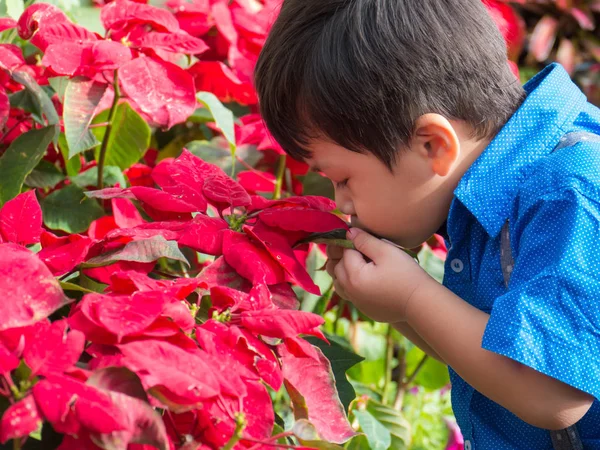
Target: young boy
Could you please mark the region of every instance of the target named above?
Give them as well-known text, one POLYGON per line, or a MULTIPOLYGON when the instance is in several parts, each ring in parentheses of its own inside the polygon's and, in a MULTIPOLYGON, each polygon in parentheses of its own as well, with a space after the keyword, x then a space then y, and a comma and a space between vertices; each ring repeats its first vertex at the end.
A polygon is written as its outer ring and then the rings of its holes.
POLYGON ((304 160, 334 181, 338 208, 352 217, 353 227, 348 234, 358 251, 330 249, 328 267, 338 292, 375 320, 389 322, 425 351, 450 366, 453 408, 465 440, 465 449, 552 449, 551 431, 576 425, 585 449, 600 449, 600 251, 600 145, 587 140, 553 152, 565 134, 579 130, 600 134, 600 111, 588 102, 560 65, 550 65, 523 88, 508 67, 504 41, 480 0, 285 0, 256 67, 256 82, 263 118, 274 137, 291 156, 304 160), (436 232, 444 234, 449 248, 443 285, 436 282, 405 253, 372 235, 383 237, 406 248, 416 247, 436 232), (501 266, 501 230, 507 222, 514 263, 507 289, 501 266))

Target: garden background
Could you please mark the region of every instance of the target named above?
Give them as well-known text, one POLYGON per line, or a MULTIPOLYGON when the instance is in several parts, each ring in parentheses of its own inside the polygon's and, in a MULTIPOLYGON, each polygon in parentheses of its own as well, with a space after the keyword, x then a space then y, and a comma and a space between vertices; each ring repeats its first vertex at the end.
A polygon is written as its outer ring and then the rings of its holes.
MULTIPOLYGON (((273 449, 277 448, 364 449, 462 449, 462 441, 451 414, 447 368, 422 353, 390 326, 371 322, 333 292, 331 280, 324 271, 324 244, 335 236, 319 234, 346 227, 333 208, 331 183, 284 155, 262 124, 252 83, 253 68, 279 6, 279 0, 159 0, 150 2, 59 0, 44 3, 0 0, 0 416, 0 446, 9 449, 273 449)), ((507 40, 509 60, 523 83, 551 61, 560 61, 592 102, 600 106, 600 0, 490 1, 486 3, 507 40)), ((445 255, 444 241, 436 235, 414 253, 429 273, 441 282, 445 255)))

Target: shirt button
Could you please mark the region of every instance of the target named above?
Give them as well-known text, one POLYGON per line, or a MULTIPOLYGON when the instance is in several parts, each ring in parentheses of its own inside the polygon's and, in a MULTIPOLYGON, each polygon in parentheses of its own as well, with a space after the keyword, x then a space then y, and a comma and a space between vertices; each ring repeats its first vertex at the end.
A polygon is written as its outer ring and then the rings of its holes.
POLYGON ((472 448, 471 441, 469 440, 465 440, 464 445, 464 450, 472 450, 472 448))
POLYGON ((456 258, 457 259, 453 259, 450 264, 451 267, 454 272, 459 273, 463 271, 464 266, 463 262, 460 259, 456 258))

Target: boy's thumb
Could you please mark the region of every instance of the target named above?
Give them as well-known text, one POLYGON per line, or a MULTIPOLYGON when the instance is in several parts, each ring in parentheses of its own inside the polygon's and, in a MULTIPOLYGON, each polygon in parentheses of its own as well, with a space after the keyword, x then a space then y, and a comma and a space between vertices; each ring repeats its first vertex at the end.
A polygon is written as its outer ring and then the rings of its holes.
POLYGON ((365 231, 356 228, 352 228, 348 231, 347 238, 353 242, 355 249, 373 261, 376 262, 381 253, 382 247, 386 245, 378 239, 365 231))

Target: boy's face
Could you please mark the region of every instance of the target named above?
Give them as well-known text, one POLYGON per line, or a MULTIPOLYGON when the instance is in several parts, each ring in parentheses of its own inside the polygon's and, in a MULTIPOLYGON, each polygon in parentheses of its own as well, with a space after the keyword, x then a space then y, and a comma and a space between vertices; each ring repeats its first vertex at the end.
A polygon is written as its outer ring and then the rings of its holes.
POLYGON ((352 224, 369 232, 392 241, 406 248, 412 248, 421 244, 439 229, 447 218, 454 191, 462 175, 478 154, 473 154, 461 161, 461 146, 458 135, 454 131, 438 135, 438 128, 428 130, 414 140, 410 148, 400 153, 391 172, 377 157, 370 153, 356 153, 327 141, 314 141, 310 147, 312 155, 307 161, 312 169, 324 173, 334 183, 336 203, 340 211, 351 216, 352 224))

